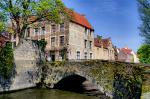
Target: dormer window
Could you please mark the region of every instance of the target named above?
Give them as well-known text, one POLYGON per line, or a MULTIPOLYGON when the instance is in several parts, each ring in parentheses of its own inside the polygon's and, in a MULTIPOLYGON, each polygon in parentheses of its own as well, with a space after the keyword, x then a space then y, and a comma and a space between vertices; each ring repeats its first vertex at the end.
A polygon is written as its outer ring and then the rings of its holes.
POLYGON ((91 37, 93 32, 92 33, 91 29, 89 33, 90 35, 91 37))
POLYGON ((88 35, 88 30, 89 29, 85 28, 85 35, 88 35))

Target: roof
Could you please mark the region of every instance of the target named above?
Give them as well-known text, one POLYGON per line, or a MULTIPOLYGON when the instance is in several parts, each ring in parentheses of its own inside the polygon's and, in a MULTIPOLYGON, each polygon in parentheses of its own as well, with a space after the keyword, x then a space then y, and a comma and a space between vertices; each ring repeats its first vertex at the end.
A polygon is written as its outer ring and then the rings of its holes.
POLYGON ((126 54, 131 55, 132 55, 132 49, 130 49, 126 47, 124 48, 122 48, 119 50, 126 54))
POLYGON ((109 38, 104 39, 94 38, 94 45, 97 47, 102 47, 103 45, 103 48, 107 48, 111 45, 110 44, 111 39, 109 38))
MULTIPOLYGON (((89 29, 94 30, 93 28, 85 16, 86 15, 82 15, 70 9, 66 8, 67 15, 68 13, 71 17, 71 21, 85 27, 89 29)), ((29 21, 35 21, 36 17, 37 16, 31 16, 29 19, 29 21)))
POLYGON ((92 30, 95 30, 93 28, 85 16, 86 15, 82 15, 74 11, 70 11, 69 14, 71 15, 72 19, 71 20, 76 23, 83 26, 92 30))
POLYGON ((110 38, 105 38, 107 39, 102 39, 103 45, 104 48, 108 48, 110 45, 110 40, 111 42, 110 38))
POLYGON ((102 47, 103 45, 102 40, 98 38, 94 38, 94 45, 97 47, 102 47))

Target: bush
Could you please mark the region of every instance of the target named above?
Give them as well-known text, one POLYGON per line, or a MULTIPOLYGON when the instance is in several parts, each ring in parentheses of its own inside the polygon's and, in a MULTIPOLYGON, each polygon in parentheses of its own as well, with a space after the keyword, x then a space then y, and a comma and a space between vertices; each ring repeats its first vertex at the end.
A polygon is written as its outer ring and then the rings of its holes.
POLYGON ((138 55, 140 62, 148 64, 149 62, 150 64, 150 45, 146 44, 144 44, 139 48, 137 54, 138 52, 138 55))
POLYGON ((13 54, 12 43, 8 42, 7 42, 5 46, 2 48, 0 48, 0 76, 1 74, 4 78, 8 79, 6 78, 10 78, 9 77, 12 72, 13 68, 14 64, 13 66, 14 61, 13 54))

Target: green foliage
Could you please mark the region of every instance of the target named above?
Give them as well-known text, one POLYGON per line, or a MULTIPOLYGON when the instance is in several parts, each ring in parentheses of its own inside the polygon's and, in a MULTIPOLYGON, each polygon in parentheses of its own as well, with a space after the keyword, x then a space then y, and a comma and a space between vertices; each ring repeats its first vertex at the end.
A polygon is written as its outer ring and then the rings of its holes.
POLYGON ((145 63, 150 63, 150 45, 146 44, 142 45, 138 50, 138 53, 137 51, 140 61, 140 62, 145 63))
POLYGON ((142 22, 141 26, 140 27, 140 32, 141 30, 140 36, 141 34, 142 38, 143 36, 146 44, 150 44, 150 1, 148 0, 137 0, 138 2, 140 15, 142 22))
MULTIPOLYGON (((20 38, 23 38, 25 34, 25 29, 26 31, 27 27, 35 23, 36 22, 43 20, 48 20, 52 22, 61 22, 59 21, 64 20, 61 16, 67 16, 65 9, 65 7, 62 1, 60 0, 0 0, 0 10, 2 13, 6 13, 6 17, 7 16, 9 21, 11 21, 13 31, 15 32, 13 33, 17 33, 20 38), (33 20, 29 20, 31 19, 31 16, 35 16, 33 20)), ((63 17, 65 18, 67 17, 63 17)))
POLYGON ((96 84, 102 86, 104 90, 103 91, 107 93, 116 93, 116 95, 120 98, 114 98, 117 99, 140 99, 135 97, 139 95, 140 95, 141 89, 142 79, 141 78, 142 73, 141 64, 135 64, 119 62, 112 62, 100 60, 89 60, 91 61, 73 62, 69 62, 67 61, 63 63, 59 62, 47 62, 46 65, 48 67, 47 70, 48 71, 47 74, 47 84, 52 83, 53 83, 52 80, 51 79, 53 78, 55 82, 59 82, 57 80, 58 80, 55 75, 54 76, 55 72, 59 76, 65 75, 68 74, 83 74, 82 76, 87 78, 87 80, 91 81, 95 81, 96 84), (51 73, 52 70, 54 73, 51 73), (93 78, 94 80, 90 79, 93 78), (49 83, 48 81, 49 79, 49 83), (60 75, 59 74, 60 72, 60 75), (128 98, 129 97, 131 98, 128 98))
POLYGON ((0 32, 4 31, 5 27, 4 23, 2 22, 0 22, 0 32))
POLYGON ((34 43, 38 45, 38 46, 41 50, 41 51, 45 52, 45 48, 47 44, 47 42, 46 41, 42 39, 42 40, 37 41, 39 40, 33 40, 34 43))
POLYGON ((6 20, 6 15, 1 12, 0 13, 0 32, 1 32, 5 30, 5 23, 3 22, 6 22, 7 18, 6 20))
POLYGON ((47 62, 45 63, 55 67, 62 66, 64 66, 66 62, 67 61, 50 61, 52 62, 47 62))
POLYGON ((10 75, 12 71, 14 65, 13 64, 13 59, 14 61, 13 56, 12 44, 10 43, 8 43, 4 46, 6 47, 0 48, 0 73, 3 77, 7 79, 10 75))

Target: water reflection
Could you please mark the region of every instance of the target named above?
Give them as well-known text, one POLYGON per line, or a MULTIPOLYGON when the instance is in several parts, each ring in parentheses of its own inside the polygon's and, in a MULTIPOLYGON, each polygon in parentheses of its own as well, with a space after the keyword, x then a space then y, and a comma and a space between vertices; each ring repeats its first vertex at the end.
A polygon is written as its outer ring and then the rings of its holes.
POLYGON ((45 89, 29 89, 27 90, 21 91, 13 93, 6 94, 0 95, 0 99, 99 99, 98 97, 88 96, 81 94, 80 94, 69 92, 58 90, 56 90, 52 89, 53 90, 45 89))

